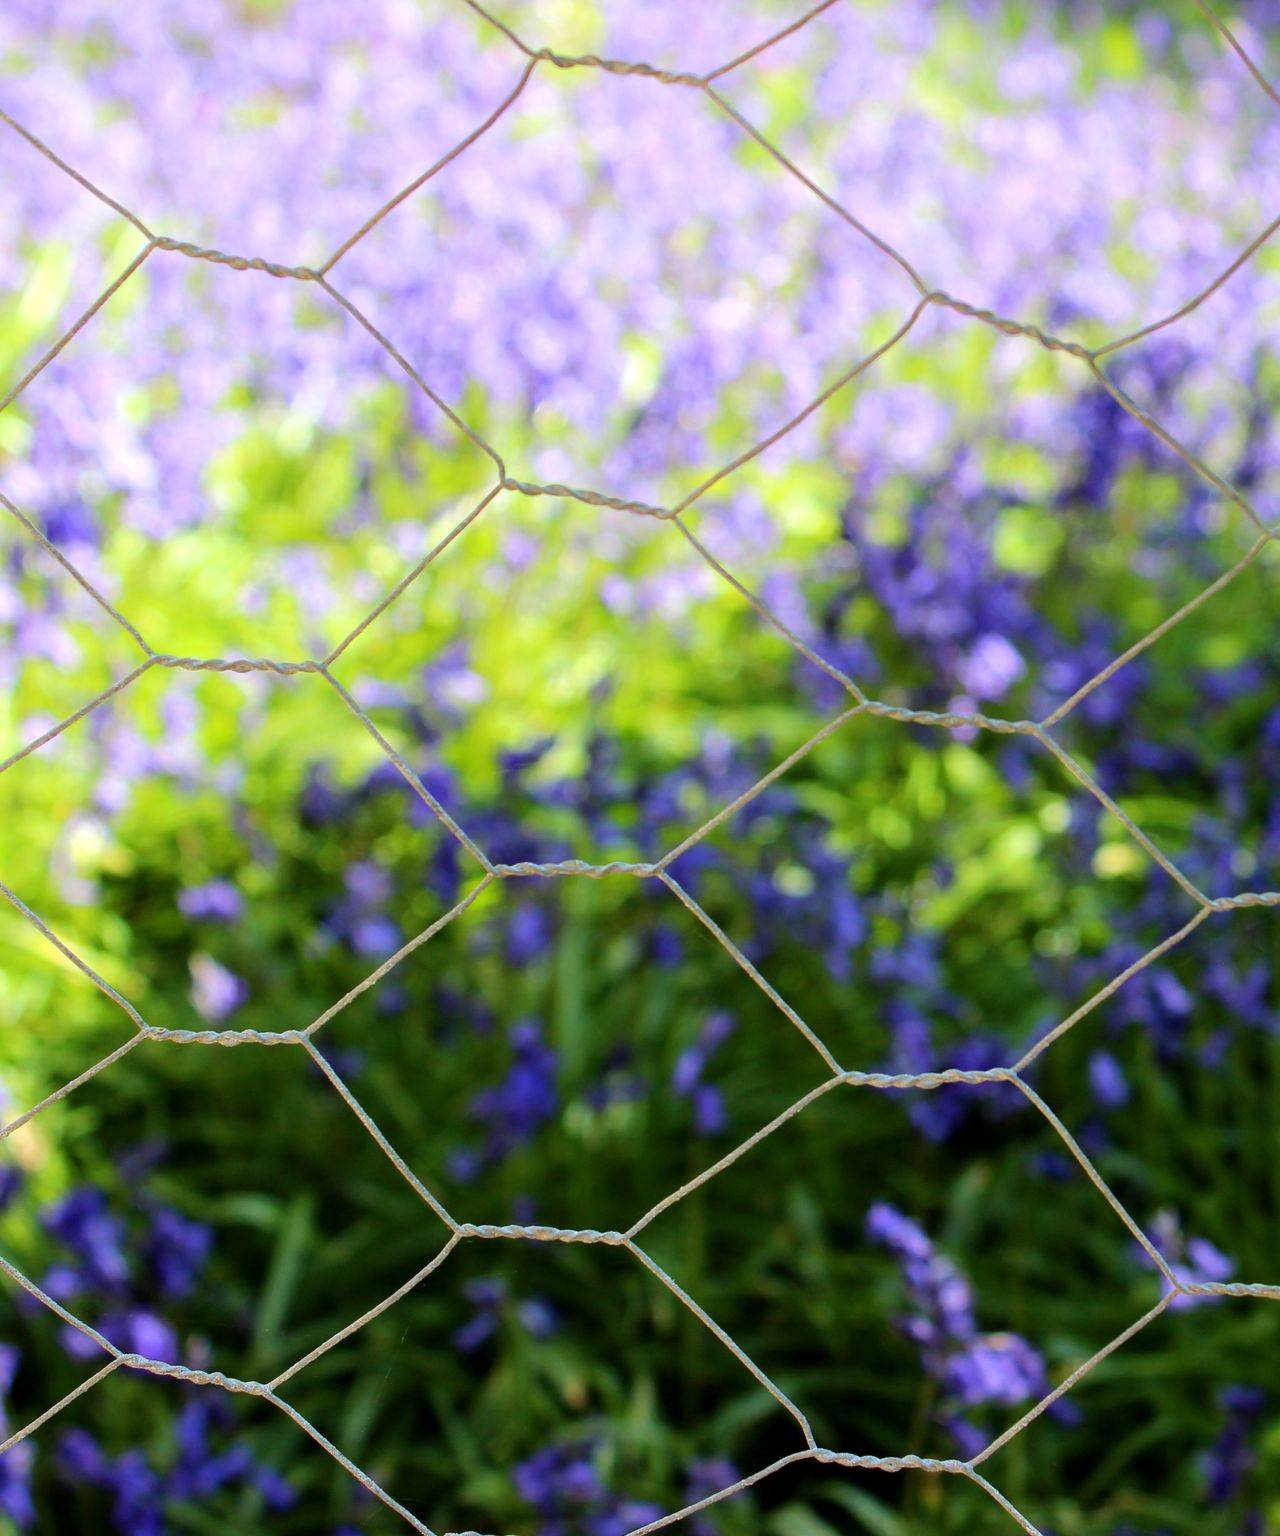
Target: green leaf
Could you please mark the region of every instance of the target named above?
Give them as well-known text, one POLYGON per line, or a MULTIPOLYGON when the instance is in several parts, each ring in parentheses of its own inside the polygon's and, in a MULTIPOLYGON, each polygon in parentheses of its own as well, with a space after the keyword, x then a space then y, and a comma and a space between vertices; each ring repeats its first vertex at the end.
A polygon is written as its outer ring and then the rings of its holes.
POLYGON ((307 1256, 313 1242, 314 1195, 305 1191, 294 1198, 280 1223, 277 1239, 255 1316, 251 1345, 251 1360, 257 1365, 272 1358, 278 1348, 276 1341, 283 1332, 303 1275, 307 1256))

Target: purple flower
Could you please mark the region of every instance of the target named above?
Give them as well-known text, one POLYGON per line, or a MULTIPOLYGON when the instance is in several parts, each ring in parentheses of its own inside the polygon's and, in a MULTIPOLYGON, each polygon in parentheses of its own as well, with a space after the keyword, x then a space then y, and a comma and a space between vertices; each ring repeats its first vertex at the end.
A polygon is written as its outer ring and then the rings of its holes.
MULTIPOLYGON (((31 1440, 22 1440, 0 1455, 0 1515, 6 1516, 20 1531, 29 1528, 35 1522, 35 1510, 31 1490, 34 1453, 31 1440)), ((5 1438, 9 1431, 5 1400, 11 1388, 19 1363, 19 1352, 14 1346, 0 1343, 0 1439, 5 1438)))
POLYGON ((190 887, 181 892, 178 899, 178 905, 182 913, 196 921, 211 922, 235 922, 244 912, 244 898, 236 887, 226 880, 215 879, 198 886, 190 887))
POLYGON ((940 1420, 966 1455, 975 1454, 974 1443, 980 1434, 962 1411, 989 1404, 1011 1405, 1044 1395, 1049 1387, 1043 1358, 1025 1338, 1011 1333, 979 1333, 976 1322, 974 1302, 969 1283, 955 1264, 937 1251, 921 1226, 887 1203, 878 1202, 869 1209, 866 1220, 867 1236, 890 1251, 898 1261, 912 1311, 898 1323, 901 1332, 919 1346, 926 1372, 940 1384, 943 1404, 940 1420))
POLYGON ((558 1055, 543 1040, 542 1027, 537 1021, 526 1019, 513 1026, 510 1037, 513 1053, 512 1063, 503 1082, 474 1096, 470 1106, 471 1116, 488 1125, 487 1156, 490 1162, 499 1161, 516 1148, 529 1142, 560 1107, 557 1087, 558 1055))
POLYGON ((1215 1506, 1226 1504, 1235 1496, 1256 1461, 1256 1452, 1249 1442, 1250 1433, 1266 1401, 1266 1394, 1259 1389, 1247 1387, 1228 1387, 1219 1394, 1219 1404, 1226 1414, 1226 1421, 1216 1440, 1205 1455, 1203 1472, 1208 1502, 1215 1506))
POLYGON ((671 1088, 677 1096, 688 1099, 693 1107, 695 1128, 701 1135, 712 1135, 723 1131, 727 1124, 727 1116, 721 1091, 716 1087, 703 1082, 703 1074, 711 1057, 736 1028, 734 1018, 725 1011, 716 1011, 707 1016, 695 1042, 680 1053, 674 1065, 671 1077, 671 1088))
POLYGON ((371 914, 357 917, 349 924, 348 938, 354 952, 363 958, 374 959, 385 959, 401 947, 403 940, 402 932, 396 923, 384 914, 371 914))
POLYGON ((353 952, 362 958, 380 960, 388 957, 402 946, 404 937, 399 925, 381 909, 393 894, 394 886, 391 873, 373 860, 361 860, 348 865, 344 875, 345 896, 332 909, 325 920, 327 927, 348 944, 353 952))
POLYGON ((553 943, 555 930, 550 911, 545 905, 526 902, 518 906, 512 914, 507 926, 505 946, 505 957, 509 965, 520 967, 527 965, 547 953, 553 943))
POLYGON ((79 1263, 83 1283, 89 1287, 109 1292, 119 1291, 129 1280, 130 1266, 125 1251, 125 1227, 123 1221, 108 1210, 106 1193, 92 1186, 80 1186, 42 1214, 43 1225, 52 1236, 69 1248, 79 1263))
MULTIPOLYGON (((125 1310, 109 1313, 100 1320, 98 1330, 121 1350, 161 1362, 178 1363, 179 1346, 176 1333, 170 1324, 148 1309, 136 1307, 125 1310)), ((77 1333, 86 1345, 92 1343, 77 1333)))
POLYGON ((564 1514, 598 1501, 606 1492, 592 1463, 592 1447, 588 1444, 581 1446, 550 1446, 515 1466, 510 1476, 520 1498, 544 1516, 564 1514))
MULTIPOLYGON (((1178 1213, 1167 1209, 1158 1213, 1152 1223, 1152 1236, 1158 1250, 1162 1252, 1179 1283, 1188 1284, 1224 1283, 1230 1281, 1236 1271, 1236 1262, 1206 1239, 1199 1237, 1185 1237, 1178 1213)), ((1199 1304, 1221 1300, 1218 1295, 1190 1295, 1178 1293, 1170 1304, 1171 1308, 1183 1310, 1199 1304)), ((1138 1246, 1136 1251, 1144 1263, 1151 1265, 1151 1260, 1145 1249, 1138 1246)))
MULTIPOLYGON (((696 1503, 739 1481, 740 1473, 734 1463, 725 1458, 710 1458, 692 1462, 688 1468, 685 1495, 685 1505, 696 1503)), ((706 1511, 692 1518, 688 1526, 694 1536, 716 1536, 717 1527, 712 1512, 706 1511)))
POLYGON ((1024 1338, 1013 1334, 988 1334, 948 1358, 944 1374, 944 1388, 964 1406, 988 1403, 1014 1404, 1044 1395, 1048 1389, 1043 1360, 1024 1338))
POLYGON ((210 1254, 213 1243, 213 1232, 209 1226, 190 1220, 171 1208, 160 1206, 152 1212, 150 1229, 143 1249, 162 1292, 173 1299, 182 1299, 190 1294, 210 1254))
POLYGON ((250 990, 246 981, 206 954, 198 953, 191 957, 189 964, 192 977, 191 1000, 197 1012, 211 1025, 221 1025, 235 1013, 249 997, 250 990))
POLYGON ((92 1486, 105 1486, 109 1463, 98 1442, 89 1432, 82 1429, 73 1429, 62 1433, 58 1443, 58 1460, 60 1469, 70 1480, 87 1483, 92 1486))
POLYGON ((1119 1064, 1111 1054, 1106 1052, 1096 1052, 1089 1059, 1089 1078, 1094 1097, 1104 1109, 1114 1109, 1122 1107, 1128 1102, 1130 1091, 1128 1083, 1119 1064))
POLYGON ((259 1464, 252 1470, 251 1481, 261 1494, 268 1509, 275 1512, 282 1512, 291 1509, 298 1502, 298 1493, 292 1484, 275 1469, 265 1464, 259 1464))
POLYGON ((4 1211, 13 1201, 21 1189, 25 1178, 23 1170, 15 1165, 6 1165, 0 1168, 0 1212, 4 1211))
POLYGON ((471 1319, 453 1334, 453 1345, 464 1353, 471 1353, 497 1334, 504 1311, 510 1310, 522 1328, 533 1338, 545 1338, 555 1332, 559 1325, 558 1316, 550 1303, 539 1297, 524 1298, 512 1304, 507 1284, 499 1278, 489 1277, 469 1282, 464 1288, 464 1294, 476 1310, 471 1319))

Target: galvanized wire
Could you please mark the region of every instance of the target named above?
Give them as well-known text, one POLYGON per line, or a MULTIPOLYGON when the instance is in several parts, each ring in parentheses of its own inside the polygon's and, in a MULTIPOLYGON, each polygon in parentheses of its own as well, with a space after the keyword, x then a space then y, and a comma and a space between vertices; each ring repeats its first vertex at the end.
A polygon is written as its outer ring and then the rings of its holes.
MULTIPOLYGON (((924 1471, 958 1476, 975 1484, 1031 1536, 1038 1529, 979 1468, 1105 1360, 1183 1297, 1206 1296, 1280 1300, 1280 1285, 1182 1280, 1023 1073, 1077 1023, 1216 913, 1280 905, 1280 892, 1260 890, 1209 897, 1165 854, 1050 733, 1087 696, 1241 575, 1280 532, 1266 524, 1248 499, 1131 399, 1104 371, 1103 359, 1197 310, 1280 226, 1276 218, 1203 290, 1170 315, 1093 349, 928 285, 910 261, 803 171, 717 90, 714 83, 811 22, 836 1, 828 0, 712 71, 698 74, 530 45, 476 0, 459 0, 517 49, 526 61, 509 94, 489 117, 374 213, 318 267, 299 267, 218 250, 160 234, 84 176, 1 109, 0 121, 138 231, 146 242, 124 270, 1 400, 0 411, 12 404, 146 262, 171 255, 316 286, 367 331, 434 406, 495 465, 496 482, 474 508, 322 659, 178 657, 157 651, 20 509, 0 495, 0 505, 89 595, 142 652, 140 665, 0 764, 3 772, 157 668, 240 673, 316 674, 329 685, 477 868, 479 880, 460 901, 306 1026, 278 1031, 161 1029, 152 1024, 1 881, 0 893, 39 934, 126 1014, 134 1032, 112 1052, 0 1128, 1 1140, 148 1041, 180 1045, 287 1046, 303 1049, 447 1236, 435 1256, 399 1288, 267 1382, 248 1381, 122 1351, 0 1256, 0 1272, 105 1353, 106 1363, 67 1395, 0 1443, 2 1455, 122 1367, 263 1399, 291 1419, 354 1479, 422 1536, 436 1536, 279 1394, 291 1379, 422 1284, 463 1242, 505 1240, 614 1246, 624 1250, 692 1314, 793 1419, 803 1447, 629 1533, 645 1536, 753 1487, 786 1468, 807 1462, 883 1472, 924 1471), (453 411, 385 335, 329 279, 341 259, 403 201, 461 155, 508 112, 538 67, 592 70, 700 92, 789 175, 900 268, 918 299, 892 337, 848 369, 789 421, 705 479, 675 506, 662 507, 595 490, 525 482, 509 476, 500 452, 453 411), (1092 379, 1254 525, 1258 537, 1240 561, 1098 672, 1043 720, 1007 720, 974 712, 913 710, 870 699, 853 679, 810 649, 694 535, 681 515, 709 490, 772 446, 898 345, 932 305, 1082 362, 1092 379), (1077 1368, 978 1453, 963 1459, 868 1455, 819 1447, 805 1412, 643 1247, 638 1238, 657 1217, 713 1179, 819 1099, 843 1087, 895 1092, 1010 1084, 1037 1110, 1158 1271, 1165 1288, 1160 1300, 1077 1368), (494 863, 435 798, 330 670, 339 657, 501 492, 559 498, 672 523, 716 576, 737 591, 794 650, 840 685, 851 703, 802 745, 654 863, 494 863), (1021 735, 1033 740, 1109 812, 1189 899, 1190 918, 1117 975, 1008 1067, 893 1074, 850 1070, 669 871, 673 862, 743 808, 823 741, 862 714, 914 725, 1021 735), (624 1231, 521 1225, 478 1225, 459 1219, 418 1179, 313 1040, 318 1030, 456 918, 497 881, 529 878, 653 879, 684 905, 815 1051, 828 1074, 821 1083, 688 1182, 667 1194, 624 1231)), ((1238 40, 1203 0, 1196 6, 1273 102, 1280 98, 1238 40)))

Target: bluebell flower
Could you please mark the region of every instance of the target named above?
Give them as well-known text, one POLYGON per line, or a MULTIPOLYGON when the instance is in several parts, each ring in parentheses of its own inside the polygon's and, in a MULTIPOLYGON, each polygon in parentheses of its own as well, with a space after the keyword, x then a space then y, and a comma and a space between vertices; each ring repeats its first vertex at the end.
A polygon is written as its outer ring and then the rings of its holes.
POLYGON ((215 1444, 212 1433, 227 1434, 235 1425, 229 1405, 214 1391, 187 1388, 175 1424, 176 1457, 166 1471, 153 1467, 142 1449, 135 1447, 114 1458, 105 1454, 97 1440, 84 1430, 72 1430, 62 1435, 58 1444, 58 1470, 66 1480, 107 1491, 114 1496, 113 1519, 120 1536, 159 1536, 169 1528, 165 1516, 167 1506, 174 1503, 196 1504, 209 1501, 222 1491, 238 1487, 255 1487, 270 1510, 285 1511, 297 1502, 297 1491, 277 1470, 259 1461, 245 1441, 215 1444))
POLYGON ((517 1147, 525 1144, 557 1113, 559 1106, 557 1087, 558 1059, 556 1052, 543 1041, 542 1026, 535 1020, 525 1019, 513 1026, 510 1037, 514 1058, 505 1078, 496 1086, 484 1090, 471 1099, 470 1115, 488 1125, 487 1154, 490 1161, 499 1161, 517 1147))
POLYGON ((83 1282, 90 1287, 110 1292, 120 1290, 129 1280, 130 1268, 125 1250, 126 1232, 124 1222, 109 1210, 106 1194, 100 1189, 90 1186, 79 1186, 43 1213, 42 1222, 48 1232, 70 1250, 79 1262, 83 1282))
POLYGON ((570 1512, 576 1507, 593 1504, 606 1492, 592 1461, 592 1445, 550 1446, 515 1466, 510 1474, 519 1497, 540 1513, 547 1516, 570 1512))
POLYGON ((476 1150, 457 1146, 448 1152, 445 1160, 447 1172, 452 1179, 463 1184, 474 1182, 484 1170, 484 1157, 476 1150))
POLYGON ((657 1504, 631 1499, 606 1487, 594 1463, 595 1445, 588 1443, 549 1446, 516 1466, 510 1475, 520 1498, 533 1507, 541 1518, 540 1531, 557 1536, 573 1527, 589 1536, 621 1536, 661 1517, 664 1512, 657 1504))
POLYGON ((317 765, 309 769, 299 802, 303 824, 312 827, 332 824, 340 819, 347 809, 350 799, 333 784, 329 769, 324 765, 317 765))
POLYGON ((1266 1394, 1260 1389, 1249 1387, 1228 1387, 1219 1394, 1219 1406, 1226 1412, 1226 1422, 1204 1459, 1203 1473, 1208 1502, 1215 1506, 1227 1503, 1235 1496, 1258 1458, 1248 1439, 1266 1401, 1266 1394))
POLYGON ((965 1406, 987 1403, 1013 1404, 1045 1395, 1048 1389, 1043 1360, 1026 1340, 1015 1334, 986 1334, 949 1356, 944 1369, 943 1384, 948 1393, 965 1406))
POLYGON ((684 1049, 677 1058, 671 1076, 671 1088, 676 1095, 689 1100, 693 1108, 695 1128, 700 1134, 710 1135, 720 1133, 727 1126, 727 1116, 721 1090, 703 1081, 703 1075, 710 1059, 737 1026, 731 1014, 723 1011, 714 1011, 707 1016, 694 1043, 684 1049))
POLYGON ((654 963, 663 969, 673 969, 679 966, 684 958, 685 948, 680 934, 673 928, 665 924, 657 924, 651 931, 649 937, 649 950, 654 963))
POLYGON ((192 977, 191 1001, 197 1012, 209 1023, 216 1026, 224 1023, 247 1001, 250 990, 246 981, 207 954, 197 953, 191 957, 189 964, 192 977))
POLYGON ((0 1214, 9 1207, 21 1189, 25 1178, 22 1168, 15 1165, 8 1164, 0 1168, 0 1214))
MULTIPOLYGON (((131 1307, 107 1313, 98 1321, 98 1331, 126 1353, 134 1353, 163 1362, 178 1363, 179 1346, 176 1332, 169 1323, 146 1307, 131 1307)), ((99 1353, 96 1345, 75 1330, 74 1337, 93 1354, 99 1353)))
POLYGON ((1045 1396, 1049 1386, 1043 1358, 1024 1337, 1011 1333, 981 1333, 978 1329, 972 1292, 967 1279, 950 1259, 939 1253, 921 1226, 885 1201, 870 1206, 866 1220, 867 1235, 897 1258, 912 1311, 897 1322, 901 1332, 919 1346, 925 1370, 939 1385, 943 1399, 939 1419, 965 1455, 977 1454, 981 1433, 968 1419, 968 1411, 989 1404, 1008 1406, 1045 1396))
POLYGON ((142 1450, 129 1450, 116 1459, 110 1470, 110 1485, 114 1494, 113 1516, 121 1536, 165 1536, 164 1493, 161 1478, 149 1465, 142 1450))
POLYGON ((244 898, 236 887, 227 880, 215 879, 198 886, 190 887, 181 892, 178 899, 179 911, 196 921, 213 922, 235 922, 244 912, 244 898))
POLYGON ((212 1250, 214 1233, 209 1226, 190 1220, 172 1208, 161 1206, 152 1211, 144 1251, 161 1291, 170 1298, 181 1299, 190 1294, 212 1250))
POLYGON ((666 1510, 653 1502, 623 1499, 583 1521, 588 1536, 624 1536, 662 1517, 666 1510))
MULTIPOLYGON (((685 1505, 694 1504, 737 1482, 741 1475, 734 1463, 725 1457, 696 1460, 688 1467, 685 1490, 685 1505)), ((689 1529, 693 1536, 716 1536, 717 1528, 713 1515, 709 1510, 690 1518, 689 1529)))
POLYGON ((353 952, 363 958, 382 960, 395 953, 404 942, 403 932, 394 921, 384 914, 375 914, 356 916, 350 923, 347 934, 353 952))
POLYGON ((64 1432, 58 1441, 57 1456, 60 1469, 68 1479, 94 1486, 105 1486, 109 1463, 97 1440, 87 1430, 73 1429, 64 1432))
POLYGON ((358 860, 351 863, 344 872, 344 897, 330 909, 324 920, 326 928, 350 947, 361 958, 379 960, 386 959, 403 945, 404 935, 399 925, 382 910, 393 894, 394 883, 390 872, 373 860, 358 860))
MULTIPOLYGON (((1169 1208, 1157 1213, 1151 1224, 1151 1235, 1157 1249, 1162 1253, 1179 1282, 1196 1284, 1229 1282, 1236 1273, 1236 1262, 1206 1239, 1196 1236, 1186 1237, 1178 1214, 1169 1208)), ((1188 1295, 1179 1293, 1170 1304, 1172 1309, 1184 1310, 1193 1306, 1220 1301, 1221 1297, 1214 1295, 1188 1295)), ((1144 1248, 1135 1244, 1137 1254, 1146 1265, 1154 1267, 1144 1248)))
MULTIPOLYGON (((31 1488, 34 1457, 32 1442, 28 1439, 19 1442, 0 1455, 0 1516, 7 1517, 19 1531, 27 1529, 35 1523, 35 1511, 31 1488)), ((6 1401, 20 1362, 19 1351, 13 1346, 0 1343, 0 1441, 10 1433, 6 1401)))
POLYGON ((267 1508, 275 1513, 290 1510, 298 1502, 298 1494, 294 1486, 275 1469, 265 1464, 260 1464, 252 1469, 251 1481, 262 1495, 267 1508))
POLYGON ((452 1337, 455 1347, 465 1353, 472 1353, 497 1334, 504 1312, 510 1311, 523 1330, 536 1339, 548 1338, 559 1327, 559 1318, 552 1304, 540 1297, 521 1298, 513 1302, 506 1282, 495 1276, 470 1281, 464 1288, 464 1294, 475 1310, 468 1322, 454 1332, 452 1337))
POLYGON ((507 923, 505 943, 505 957, 509 965, 522 967, 547 954, 554 940, 555 928, 551 913, 544 904, 526 901, 517 906, 507 923))
POLYGON ((1088 1067, 1090 1084, 1095 1098, 1100 1106, 1106 1109, 1114 1109, 1122 1107, 1129 1101, 1130 1088, 1118 1061, 1109 1052, 1099 1051, 1090 1056, 1088 1067))

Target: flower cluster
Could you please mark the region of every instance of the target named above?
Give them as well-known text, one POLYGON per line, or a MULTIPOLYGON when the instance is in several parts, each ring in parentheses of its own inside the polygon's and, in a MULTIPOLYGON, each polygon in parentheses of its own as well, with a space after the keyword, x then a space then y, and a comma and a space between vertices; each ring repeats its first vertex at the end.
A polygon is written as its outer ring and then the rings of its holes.
POLYGON ((456 1348, 464 1353, 472 1353, 497 1335, 505 1316, 511 1316, 523 1332, 533 1339, 544 1339, 558 1330, 559 1320, 556 1308, 543 1297, 531 1296, 517 1299, 512 1297, 507 1283, 499 1277, 487 1277, 468 1282, 463 1293, 474 1308, 473 1316, 453 1333, 453 1342, 456 1348))
POLYGON ((735 1023, 731 1015, 722 1010, 709 1014, 702 1025, 695 1042, 682 1051, 676 1061, 671 1078, 671 1088, 675 1094, 689 1100, 693 1109, 695 1129, 702 1135, 712 1135, 723 1131, 727 1124, 727 1114, 722 1093, 717 1087, 704 1081, 704 1073, 711 1057, 719 1047, 734 1031, 735 1023))
MULTIPOLYGON (((921 1227, 888 1203, 873 1204, 866 1218, 867 1236, 890 1251, 898 1261, 912 1311, 899 1322, 902 1333, 919 1346, 924 1367, 943 1395, 939 1420, 966 1457, 982 1450, 989 1438, 967 1416, 971 1410, 991 1404, 1011 1406, 1044 1396, 1049 1388, 1043 1357, 1025 1338, 1013 1333, 980 1333, 975 1319, 974 1300, 969 1282, 953 1262, 938 1252, 921 1227)), ((1064 1412, 1062 1399, 1052 1407, 1064 1412)))
POLYGON ((537 1513, 539 1536, 620 1536, 661 1516, 664 1512, 659 1506, 620 1495, 607 1487, 596 1465, 597 1446, 589 1441, 551 1445, 519 1464, 512 1470, 512 1481, 519 1498, 537 1513))
MULTIPOLYGON (((189 1297, 209 1257, 214 1239, 211 1228, 157 1202, 146 1203, 144 1226, 131 1230, 125 1219, 112 1210, 106 1192, 98 1186, 82 1185, 73 1189, 42 1214, 43 1227, 67 1255, 52 1266, 41 1281, 46 1293, 84 1318, 121 1349, 161 1360, 178 1360, 180 1343, 171 1325, 156 1308, 189 1297)), ((77 1330, 63 1324, 63 1346, 77 1358, 98 1358, 99 1346, 77 1330)))
MULTIPOLYGON (((0 1455, 0 1513, 19 1530, 25 1530, 35 1523, 35 1509, 31 1488, 31 1478, 34 1455, 32 1443, 28 1438, 0 1455)), ((12 1345, 0 1344, 0 1439, 11 1433, 4 1404, 20 1363, 19 1351, 12 1345)))
POLYGON ((164 1536, 171 1527, 165 1512, 175 1505, 191 1506, 206 1502, 225 1489, 254 1488, 269 1511, 288 1511, 298 1496, 289 1482, 274 1468, 255 1457, 247 1443, 235 1435, 235 1415, 222 1392, 184 1386, 186 1397, 174 1423, 175 1453, 171 1462, 160 1471, 142 1448, 130 1449, 114 1457, 107 1455, 98 1440, 86 1430, 70 1430, 60 1437, 57 1448, 59 1472, 71 1483, 104 1491, 111 1496, 114 1527, 120 1536, 164 1536))

